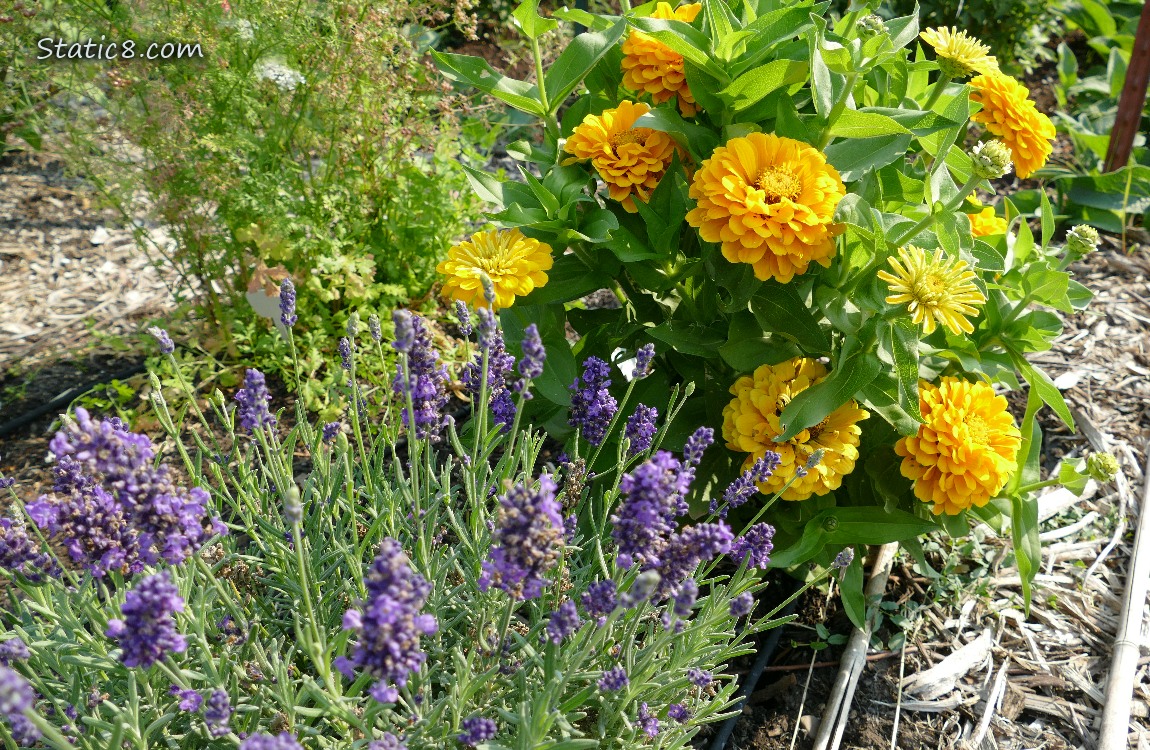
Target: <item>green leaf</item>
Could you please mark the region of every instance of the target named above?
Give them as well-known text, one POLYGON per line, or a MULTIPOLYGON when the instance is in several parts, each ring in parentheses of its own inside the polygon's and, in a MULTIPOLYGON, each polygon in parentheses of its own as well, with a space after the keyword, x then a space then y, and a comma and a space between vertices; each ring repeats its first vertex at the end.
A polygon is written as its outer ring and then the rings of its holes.
POLYGON ((570 393, 567 387, 577 378, 577 364, 570 346, 567 342, 563 306, 559 304, 540 306, 527 305, 521 300, 515 306, 500 311, 500 318, 509 342, 515 345, 522 341, 526 326, 534 322, 548 353, 544 363, 544 371, 542 376, 534 381, 534 389, 550 402, 565 406, 570 404, 570 393))
POLYGON ((822 2, 812 6, 799 3, 763 14, 743 29, 753 34, 746 47, 753 52, 734 68, 734 75, 739 75, 755 66, 774 51, 774 47, 780 42, 802 36, 813 26, 811 16, 822 16, 831 3, 822 2))
POLYGON ((825 150, 828 160, 840 173, 844 182, 852 182, 863 177, 866 172, 892 164, 905 157, 913 137, 909 135, 888 135, 874 138, 854 138, 841 140, 831 144, 825 150))
POLYGON ((1058 180, 1058 184, 1071 202, 1084 206, 1113 211, 1124 211, 1128 213, 1143 213, 1150 210, 1150 166, 1135 165, 1121 168, 1115 171, 1099 175, 1058 180))
POLYGON ((1068 296, 1069 282, 1069 273, 1043 267, 1043 264, 1035 264, 1027 269, 1021 284, 1023 293, 1032 301, 1052 307, 1070 314, 1074 311, 1068 296))
POLYGON ((1029 614, 1032 596, 1032 583, 1041 563, 1041 543, 1039 537, 1038 508, 1037 499, 1012 496, 1011 535, 1016 558, 1016 563, 1022 584, 1025 612, 1029 614))
POLYGON ((713 131, 683 119, 676 110, 665 108, 657 108, 638 118, 635 123, 635 127, 645 127, 667 133, 681 146, 685 148, 699 161, 708 158, 718 145, 718 138, 713 131))
POLYGON ((493 204, 502 209, 504 205, 503 200, 503 185, 496 177, 487 172, 476 170, 464 164, 461 164, 472 187, 481 200, 493 204))
POLYGON ((558 27, 558 22, 552 19, 542 17, 538 12, 538 0, 524 0, 512 11, 512 16, 521 32, 530 40, 535 40, 558 27))
POLYGON ((1051 204, 1045 191, 1041 191, 1041 244, 1044 249, 1048 248, 1055 229, 1055 218, 1051 204))
POLYGON ((707 36, 687 23, 677 20, 638 17, 630 19, 630 24, 651 36, 719 80, 725 83, 729 80, 724 70, 714 61, 709 53, 710 41, 707 36))
POLYGON ((871 412, 881 417, 901 435, 910 436, 917 434, 920 423, 902 408, 897 397, 898 386, 895 378, 887 373, 880 373, 876 379, 861 390, 857 400, 871 412))
POLYGON ((829 117, 834 104, 835 90, 832 80, 830 71, 822 55, 822 36, 819 31, 821 20, 812 15, 811 19, 814 24, 815 28, 807 33, 809 52, 811 63, 811 91, 816 111, 823 120, 829 117))
POLYGON ((831 126, 831 133, 833 137, 856 138, 868 138, 881 136, 911 134, 909 130, 894 119, 884 114, 857 110, 845 109, 831 126))
POLYGON ((919 408, 919 399, 917 389, 919 374, 919 329, 909 319, 901 318, 891 325, 890 330, 894 367, 898 383, 899 405, 910 415, 921 422, 922 418, 919 408))
POLYGON ((646 330, 648 335, 671 346, 675 351, 685 354, 708 358, 713 357, 717 349, 727 339, 722 331, 714 325, 708 326, 699 323, 671 320, 646 330))
POLYGON ((726 343, 719 347, 719 353, 725 362, 737 372, 742 373, 751 372, 761 365, 778 363, 796 356, 801 356, 801 351, 791 342, 769 335, 765 335, 754 316, 746 310, 732 316, 726 343))
POLYGON ((1061 393, 1047 374, 1033 365, 1017 352, 1011 349, 1010 356, 1016 367, 1026 381, 1044 403, 1050 407, 1071 430, 1075 430, 1075 421, 1061 393))
POLYGON ((1060 484, 1075 494, 1080 496, 1084 490, 1090 478, 1085 472, 1086 460, 1081 458, 1074 459, 1064 458, 1061 463, 1058 478, 1060 484))
POLYGON ((432 49, 431 54, 437 65, 447 78, 473 86, 522 111, 541 117, 546 115, 538 98, 538 89, 531 84, 504 76, 493 68, 485 61, 476 57, 451 53, 443 53, 432 49))
POLYGON ((784 430, 775 442, 784 442, 793 438, 802 431, 815 426, 835 410, 851 399, 864 387, 873 381, 882 369, 882 364, 875 353, 861 348, 857 339, 847 338, 835 368, 823 381, 804 390, 788 403, 780 415, 780 427, 784 430))
POLYGON ((723 90, 719 92, 720 96, 727 101, 737 113, 749 108, 777 89, 805 80, 808 72, 808 65, 805 61, 791 60, 776 60, 742 74, 723 90))
POLYGON ((862 556, 856 554, 851 563, 843 572, 840 583, 840 595, 844 610, 853 624, 861 630, 866 630, 866 599, 864 591, 864 579, 862 565, 862 556))
POLYGON ((785 285, 769 280, 751 300, 750 307, 755 317, 766 332, 775 333, 793 341, 810 354, 820 354, 830 352, 830 342, 825 333, 791 285, 785 285))
POLYGON ((613 48, 626 31, 627 25, 625 20, 621 19, 606 31, 598 32, 587 32, 577 35, 550 66, 545 74, 545 86, 552 111, 557 111, 574 89, 600 60, 613 48))
POLYGON ((548 272, 549 282, 542 287, 537 288, 517 303, 524 305, 544 305, 559 302, 565 302, 580 298, 596 290, 611 286, 619 269, 619 264, 611 254, 600 252, 597 258, 611 261, 592 268, 587 267, 575 254, 563 255, 555 259, 552 269, 548 272))

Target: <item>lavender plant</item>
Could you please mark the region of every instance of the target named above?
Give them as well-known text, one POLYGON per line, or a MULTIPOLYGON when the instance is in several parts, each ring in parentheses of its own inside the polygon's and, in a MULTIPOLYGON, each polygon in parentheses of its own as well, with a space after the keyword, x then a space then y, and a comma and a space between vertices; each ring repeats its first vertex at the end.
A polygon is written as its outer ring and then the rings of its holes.
MULTIPOLYGON (((23 503, 19 487, 9 488, 13 516, 0 525, 0 572, 8 597, 0 616, 0 735, 7 747, 38 742, 52 748, 183 748, 296 749, 684 747, 703 725, 729 715, 736 686, 726 667, 756 633, 787 621, 755 601, 771 553, 773 528, 763 523, 731 529, 725 507, 745 493, 736 485, 706 519, 685 519, 696 468, 714 435, 698 429, 680 457, 661 446, 690 389, 672 394, 665 420, 638 431, 604 402, 595 362, 588 363, 586 411, 597 428, 566 446, 568 455, 557 464, 541 460, 544 437, 519 419, 547 352, 530 336, 521 363, 504 350, 496 317, 480 314, 474 361, 461 376, 475 385, 468 419, 446 414, 448 377, 418 315, 396 313, 394 398, 379 411, 355 395, 357 360, 383 351, 344 347, 350 406, 343 422, 311 424, 298 403, 294 422, 270 410, 262 374, 252 369, 234 400, 216 392, 209 414, 167 403, 158 387, 152 399, 181 465, 169 465, 151 440, 114 418, 99 420, 79 409, 53 441, 58 482, 46 495, 23 503), (613 445, 616 461, 611 471, 587 475, 588 451, 599 451, 613 445), (204 422, 186 430, 180 412, 204 422), (614 431, 629 432, 620 440, 602 441, 614 431)), ((777 464, 757 463, 750 479, 763 479, 777 464)))

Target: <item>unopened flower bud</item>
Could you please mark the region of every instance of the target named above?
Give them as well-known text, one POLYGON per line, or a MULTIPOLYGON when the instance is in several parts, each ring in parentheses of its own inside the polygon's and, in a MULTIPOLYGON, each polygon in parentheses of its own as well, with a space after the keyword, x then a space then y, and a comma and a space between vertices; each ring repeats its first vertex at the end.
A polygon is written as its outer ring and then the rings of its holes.
POLYGON ((858 23, 859 25, 860 34, 865 37, 876 36, 886 32, 885 24, 880 16, 873 14, 868 14, 860 19, 858 23))
POLYGON ((1013 169, 1011 153, 1006 144, 998 140, 992 140, 976 144, 970 154, 973 164, 973 170, 976 176, 985 179, 995 179, 1003 177, 1013 169))
POLYGON ((619 597, 619 604, 626 609, 631 609, 648 601, 655 591, 661 579, 660 574, 656 571, 650 570, 642 573, 635 579, 630 589, 619 597))
POLYGON ((348 337, 354 340, 358 333, 360 320, 357 312, 353 312, 347 321, 346 330, 348 337))
POLYGON ((1078 257, 1084 256, 1096 250, 1100 242, 1100 237, 1096 229, 1088 225, 1077 225, 1068 232, 1066 238, 1066 246, 1069 253, 1078 257))
POLYGON ((373 340, 378 343, 382 341, 382 331, 379 316, 373 313, 369 318, 368 322, 370 334, 373 340))
POLYGON ((486 273, 481 274, 481 282, 483 289, 484 298, 489 306, 494 304, 496 299, 496 295, 494 283, 486 273))
POLYGON ((1119 467, 1116 457, 1108 452, 1091 454, 1087 460, 1086 472, 1089 476, 1099 482, 1107 482, 1113 480, 1117 474, 1119 467))
POLYGON ((302 519, 303 512, 299 489, 293 483, 287 490, 284 501, 284 513, 286 521, 290 524, 294 525, 300 523, 302 519))

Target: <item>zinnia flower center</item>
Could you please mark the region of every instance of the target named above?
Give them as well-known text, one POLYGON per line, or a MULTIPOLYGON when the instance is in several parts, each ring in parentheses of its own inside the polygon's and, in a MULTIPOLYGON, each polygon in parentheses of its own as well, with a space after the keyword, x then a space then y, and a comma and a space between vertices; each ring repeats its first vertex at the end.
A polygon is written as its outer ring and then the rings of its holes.
POLYGON ((755 181, 756 186, 766 194, 766 203, 775 204, 784 199, 795 201, 801 194, 803 185, 800 180, 787 166, 771 166, 762 170, 758 175, 755 181))
POLYGON ((941 274, 927 272, 920 278, 912 280, 911 291, 914 297, 922 304, 936 304, 942 300, 946 293, 947 289, 941 274))
POLYGON ((990 431, 985 419, 980 415, 974 414, 966 417, 964 420, 971 441, 981 445, 987 445, 990 431))
POLYGON ((632 128, 619 133, 611 137, 610 142, 613 150, 617 155, 618 149, 622 146, 642 142, 642 136, 637 129, 632 128))

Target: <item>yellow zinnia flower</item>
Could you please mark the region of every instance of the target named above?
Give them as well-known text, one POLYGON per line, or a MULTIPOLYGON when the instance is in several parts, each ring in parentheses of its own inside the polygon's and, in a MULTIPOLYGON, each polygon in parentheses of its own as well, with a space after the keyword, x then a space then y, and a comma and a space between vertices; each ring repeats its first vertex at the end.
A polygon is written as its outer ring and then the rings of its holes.
POLYGON ((695 174, 689 193, 698 203, 687 215, 687 221, 699 230, 704 241, 721 243, 722 253, 729 261, 753 264, 756 278, 788 282, 797 274, 804 274, 812 260, 827 268, 836 251, 834 237, 842 231, 832 220, 835 210, 846 191, 839 174, 826 160, 825 154, 802 142, 772 134, 753 133, 745 137, 734 138, 716 150, 695 174))
POLYGON ((972 333, 974 329, 965 316, 978 314, 976 307, 985 303, 985 297, 973 282, 976 275, 961 259, 947 260, 940 249, 929 257, 923 249, 911 245, 899 249, 901 261, 892 256, 889 261, 895 272, 878 271, 878 277, 889 285, 891 295, 884 300, 891 305, 906 305, 914 323, 922 326, 927 335, 932 334, 939 322, 957 336, 961 332, 972 333))
POLYGON ((968 214, 972 229, 972 235, 976 237, 1005 234, 1008 227, 1007 219, 996 216, 994 207, 985 207, 979 213, 968 214))
MULTIPOLYGON (((622 46, 623 57, 623 86, 632 91, 649 93, 657 104, 677 97, 680 112, 685 116, 692 116, 698 110, 685 78, 683 57, 653 37, 640 31, 632 31, 622 46)), ((682 21, 688 23, 694 21, 702 6, 698 3, 685 5, 673 10, 668 2, 659 2, 651 18, 682 21)))
POLYGON ((745 470, 770 450, 780 455, 780 465, 766 481, 758 485, 762 492, 772 495, 797 476, 794 482, 781 496, 784 500, 804 500, 813 494, 821 496, 840 487, 843 477, 853 471, 857 459, 861 430, 857 423, 870 415, 852 400, 841 406, 816 425, 781 443, 774 441, 783 432, 778 418, 786 404, 805 389, 825 379, 828 373, 822 364, 813 359, 797 358, 775 365, 762 365, 752 375, 739 378, 729 390, 735 397, 724 409, 723 437, 729 449, 749 453, 744 463, 745 470), (813 454, 820 449, 824 451, 821 461, 808 470, 803 469, 813 454))
POLYGON ((999 74, 979 75, 971 80, 971 100, 981 105, 982 109, 971 116, 972 120, 983 125, 1006 144, 1012 154, 1015 171, 1019 178, 1026 178, 1044 165, 1052 150, 1052 142, 1056 134, 1055 127, 1048 117, 1037 110, 1027 88, 1009 76, 999 74))
POLYGON ((1007 408, 1006 398, 995 395, 990 385, 984 382, 973 383, 945 376, 939 385, 920 384, 920 408, 924 421, 916 436, 903 438, 896 443, 894 452, 903 457, 900 473, 914 482, 914 493, 919 499, 932 504, 934 513, 953 515, 973 506, 982 507, 1001 490, 1017 467, 1017 453, 1021 440, 1021 434, 1007 408))
POLYGON ((949 78, 961 80, 975 72, 986 74, 1000 72, 996 58, 988 54, 990 49, 987 45, 982 44, 979 40, 956 28, 941 27, 923 30, 919 36, 934 48, 941 72, 949 78))
POLYGON ((564 150, 575 156, 564 161, 563 165, 589 159, 607 186, 612 199, 620 202, 629 213, 636 213, 634 194, 645 203, 672 161, 676 148, 672 139, 665 133, 647 128, 632 127, 638 118, 650 111, 650 106, 624 100, 617 108, 604 111, 601 115, 588 115, 567 140, 564 150))
POLYGON ((492 308, 497 309, 512 306, 516 296, 525 296, 535 288, 544 286, 548 280, 547 271, 553 267, 552 248, 546 244, 525 236, 517 229, 478 232, 469 239, 449 248, 448 258, 437 266, 437 271, 447 277, 443 285, 443 294, 473 305, 484 307, 488 306, 483 290, 483 276, 489 277, 494 286, 495 298, 492 308))

